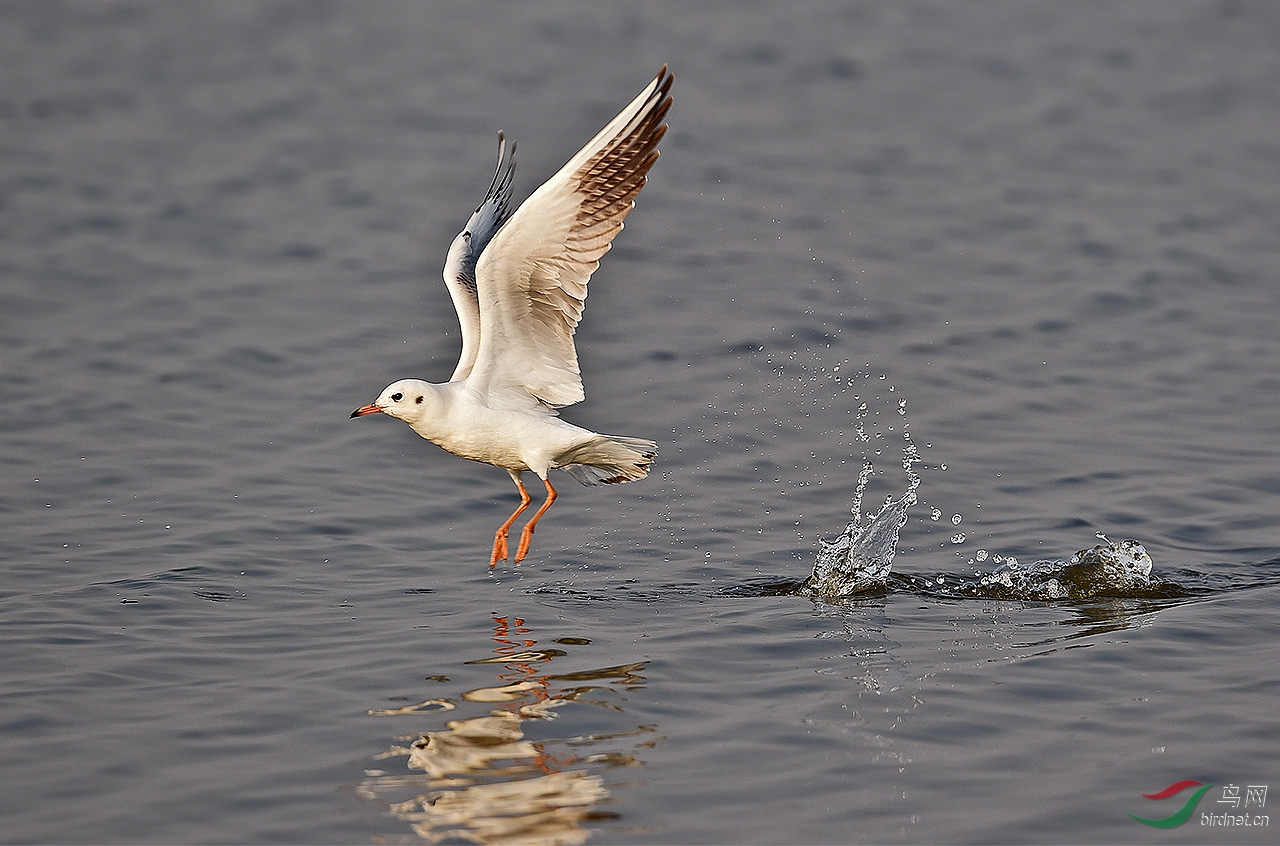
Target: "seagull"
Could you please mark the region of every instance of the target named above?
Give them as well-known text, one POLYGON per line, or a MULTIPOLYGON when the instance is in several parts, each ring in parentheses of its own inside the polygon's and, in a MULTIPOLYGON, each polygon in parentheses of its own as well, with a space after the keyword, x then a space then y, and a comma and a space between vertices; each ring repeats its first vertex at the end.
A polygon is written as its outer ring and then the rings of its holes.
POLYGON ((585 399, 573 336, 583 314, 588 281, 617 236, 658 155, 657 145, 665 133, 673 78, 665 65, 643 91, 558 171, 512 212, 510 207, 516 144, 499 131, 498 163, 489 191, 449 249, 443 275, 461 325, 462 347, 458 364, 446 384, 406 378, 389 384, 375 401, 352 412, 351 418, 380 413, 405 421, 417 434, 458 456, 506 469, 518 489, 521 502, 495 533, 489 567, 508 559, 508 533, 533 500, 521 479, 524 471, 533 471, 545 485, 546 498, 522 529, 515 562, 526 557, 536 525, 558 497, 547 473, 557 467, 585 485, 622 483, 646 478, 657 448, 651 440, 596 433, 561 420, 556 409, 585 399))

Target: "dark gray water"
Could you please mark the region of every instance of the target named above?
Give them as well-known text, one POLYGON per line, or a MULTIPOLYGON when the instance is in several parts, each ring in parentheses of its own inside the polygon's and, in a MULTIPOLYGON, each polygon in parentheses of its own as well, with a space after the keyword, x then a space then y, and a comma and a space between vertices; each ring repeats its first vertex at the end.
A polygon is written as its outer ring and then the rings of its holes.
POLYGON ((0 842, 584 842, 1276 842, 1276 827, 1148 829, 1128 816, 1168 817, 1185 798, 1141 798, 1185 778, 1213 784, 1199 811, 1223 811, 1224 787, 1280 783, 1276 606, 1280 598, 1280 237, 1280 6, 1267 2, 995 3, 70 3, 39 1, 0 5, 0 637, 0 842), (579 340, 588 400, 564 412, 575 424, 659 441, 659 463, 648 481, 601 490, 565 484, 521 566, 485 567, 493 531, 516 501, 505 473, 446 455, 391 419, 346 419, 396 377, 447 378, 460 338, 439 272, 447 245, 488 185, 499 128, 520 141, 516 196, 527 196, 667 63, 676 73, 670 134, 637 208, 594 280, 579 340), (862 510, 905 492, 904 431, 920 449, 920 482, 885 589, 834 603, 795 595, 820 547, 843 531, 864 459, 876 465, 862 510), (1055 602, 952 590, 1008 562, 1063 558, 1098 543, 1095 532, 1142 543, 1165 590, 1055 602))

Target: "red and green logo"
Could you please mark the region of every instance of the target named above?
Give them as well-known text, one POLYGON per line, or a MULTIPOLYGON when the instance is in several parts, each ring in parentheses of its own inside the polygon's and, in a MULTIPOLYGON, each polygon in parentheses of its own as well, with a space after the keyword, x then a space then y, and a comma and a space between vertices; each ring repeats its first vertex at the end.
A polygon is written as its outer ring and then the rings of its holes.
POLYGON ((1148 794, 1141 794, 1146 798, 1152 800, 1161 800, 1174 796, 1191 787, 1197 787, 1179 810, 1168 817, 1157 819, 1147 819, 1129 813, 1134 820, 1149 826, 1164 829, 1178 827, 1188 821, 1200 800, 1214 785, 1192 780, 1183 780, 1174 783, 1159 792, 1148 794))

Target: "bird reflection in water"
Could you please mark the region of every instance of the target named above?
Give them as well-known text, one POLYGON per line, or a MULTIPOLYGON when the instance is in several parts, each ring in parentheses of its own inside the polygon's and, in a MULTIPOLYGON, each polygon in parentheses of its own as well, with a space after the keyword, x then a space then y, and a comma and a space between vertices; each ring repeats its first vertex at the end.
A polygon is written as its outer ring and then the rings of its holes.
MULTIPOLYGON (((420 838, 432 843, 448 840, 490 843, 580 844, 588 840, 591 825, 618 818, 603 808, 617 784, 606 784, 605 777, 611 770, 638 764, 637 753, 658 741, 655 726, 634 726, 615 733, 592 734, 537 741, 525 737, 525 722, 556 719, 558 710, 570 704, 592 705, 621 713, 625 694, 644 687, 643 662, 558 674, 548 672, 550 661, 569 654, 561 648, 539 648, 521 618, 494 617, 495 655, 466 663, 499 665, 498 685, 464 691, 457 702, 443 697, 400 708, 369 711, 372 716, 395 716, 454 711, 472 702, 499 706, 481 715, 446 721, 445 728, 408 738, 408 747, 394 747, 379 758, 406 757, 409 774, 393 775, 381 770, 369 770, 358 791, 365 798, 388 803, 390 814, 409 823, 420 838)), ((589 641, 562 637, 560 645, 586 645, 589 641)))

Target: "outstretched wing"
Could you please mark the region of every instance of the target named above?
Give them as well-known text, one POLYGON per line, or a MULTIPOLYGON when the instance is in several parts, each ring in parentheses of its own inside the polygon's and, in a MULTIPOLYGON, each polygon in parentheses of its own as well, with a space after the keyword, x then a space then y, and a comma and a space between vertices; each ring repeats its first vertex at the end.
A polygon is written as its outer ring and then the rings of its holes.
POLYGON ((477 261, 485 248, 511 215, 510 202, 515 161, 516 141, 512 141, 508 152, 504 133, 499 132, 498 160, 495 175, 483 201, 450 246, 443 274, 457 313, 462 332, 462 349, 459 361, 450 381, 464 380, 471 372, 477 355, 480 337, 480 313, 476 273, 477 261))
POLYGON ((669 92, 673 79, 665 65, 651 83, 611 122, 520 206, 480 255, 476 273, 479 308, 479 348, 468 383, 496 404, 539 402, 550 408, 573 404, 585 398, 573 338, 582 314, 589 280, 604 253, 608 251, 658 155, 656 147, 668 128, 663 121, 672 102, 669 92))

